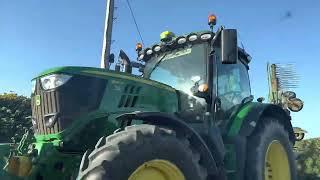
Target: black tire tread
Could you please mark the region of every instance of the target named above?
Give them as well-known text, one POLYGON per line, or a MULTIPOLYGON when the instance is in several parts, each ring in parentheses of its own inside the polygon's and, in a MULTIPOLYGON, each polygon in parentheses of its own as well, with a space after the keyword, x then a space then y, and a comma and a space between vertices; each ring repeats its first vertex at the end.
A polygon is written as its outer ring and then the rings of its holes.
POLYGON ((198 173, 202 176, 200 180, 205 180, 207 177, 207 173, 206 168, 200 165, 200 154, 196 152, 190 144, 189 140, 183 137, 178 138, 175 131, 167 128, 151 125, 144 124, 140 125, 134 125, 126 127, 125 130, 111 135, 107 137, 101 137, 97 143, 94 150, 92 152, 88 151, 83 155, 80 166, 79 170, 79 174, 77 179, 86 179, 86 177, 96 174, 103 173, 104 169, 103 167, 111 164, 113 159, 107 159, 105 158, 107 153, 109 155, 108 157, 110 158, 110 154, 114 153, 111 157, 114 157, 120 154, 120 149, 125 146, 130 144, 130 146, 137 144, 143 143, 140 137, 143 136, 143 141, 151 140, 155 136, 160 137, 173 138, 177 139, 181 146, 185 146, 184 147, 192 158, 192 162, 196 165, 198 173))
MULTIPOLYGON (((281 141, 282 145, 286 148, 289 162, 291 167, 291 171, 296 169, 294 159, 294 155, 292 151, 293 150, 287 149, 292 147, 292 145, 289 139, 289 135, 288 132, 282 124, 277 120, 273 118, 269 118, 265 117, 267 118, 261 119, 252 135, 248 138, 247 150, 246 173, 246 178, 244 179, 251 180, 264 180, 259 178, 262 173, 263 175, 263 168, 259 166, 260 162, 258 161, 262 160, 258 158, 260 154, 258 153, 262 153, 264 148, 264 140, 265 142, 272 131, 276 130, 277 135, 283 139, 285 140, 281 141)), ((292 178, 292 180, 296 180, 297 174, 296 176, 296 171, 292 171, 294 172, 291 172, 292 178)))

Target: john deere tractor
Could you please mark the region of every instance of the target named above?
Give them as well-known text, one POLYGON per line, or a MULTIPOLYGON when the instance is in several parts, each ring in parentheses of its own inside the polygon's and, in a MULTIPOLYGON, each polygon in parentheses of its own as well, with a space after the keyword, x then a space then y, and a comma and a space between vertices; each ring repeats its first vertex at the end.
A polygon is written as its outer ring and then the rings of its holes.
MULTIPOLYGON (((237 46, 237 30, 221 27, 216 31, 201 31, 178 36, 168 31, 162 33, 160 42, 143 49, 140 44, 137 45, 138 61, 131 61, 122 50, 114 70, 84 67, 61 67, 48 70, 33 79, 32 104, 32 117, 34 136, 27 134, 18 149, 14 149, 10 154, 6 168, 7 172, 13 175, 33 179, 65 179, 144 180, 218 180, 222 179, 239 180, 296 180, 295 162, 292 147, 295 141, 290 114, 278 105, 259 102, 254 102, 251 93, 248 72, 251 58, 245 50, 237 46), (138 68, 142 75, 132 75, 132 68, 138 68)), ((213 28, 216 20, 215 16, 209 16, 209 25, 213 28)))

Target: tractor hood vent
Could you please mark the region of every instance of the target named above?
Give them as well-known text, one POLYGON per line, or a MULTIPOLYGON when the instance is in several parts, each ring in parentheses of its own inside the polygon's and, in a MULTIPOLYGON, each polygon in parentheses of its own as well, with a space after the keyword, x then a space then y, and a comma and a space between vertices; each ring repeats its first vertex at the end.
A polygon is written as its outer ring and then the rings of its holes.
POLYGON ((141 89, 141 87, 140 86, 130 85, 126 85, 123 91, 123 95, 122 95, 118 104, 118 108, 130 108, 135 107, 136 104, 138 100, 141 89))

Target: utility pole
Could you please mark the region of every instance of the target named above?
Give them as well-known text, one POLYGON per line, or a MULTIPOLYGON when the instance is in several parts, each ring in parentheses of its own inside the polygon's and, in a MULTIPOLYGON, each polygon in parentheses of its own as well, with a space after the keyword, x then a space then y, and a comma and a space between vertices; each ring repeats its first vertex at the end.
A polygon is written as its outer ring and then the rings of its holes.
POLYGON ((102 51, 101 60, 101 68, 109 69, 109 62, 110 50, 112 38, 112 32, 113 20, 114 4, 114 0, 107 0, 106 13, 105 24, 104 35, 102 51))

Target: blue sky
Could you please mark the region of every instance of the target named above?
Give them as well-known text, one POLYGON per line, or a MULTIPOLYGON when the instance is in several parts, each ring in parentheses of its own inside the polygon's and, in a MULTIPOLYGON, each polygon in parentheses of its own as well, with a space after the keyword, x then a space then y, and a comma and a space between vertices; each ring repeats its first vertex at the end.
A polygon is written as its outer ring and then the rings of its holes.
MULTIPOLYGON (((293 126, 300 126, 309 132, 308 137, 320 136, 320 119, 318 115, 320 95, 317 91, 320 87, 318 77, 320 61, 320 37, 318 33, 320 28, 320 1, 310 0, 301 1, 295 0, 243 1, 222 1, 206 0, 196 1, 192 0, 176 1, 169 0, 153 1, 131 0, 132 7, 135 13, 144 41, 147 46, 159 40, 159 35, 162 31, 170 30, 178 34, 199 30, 208 29, 207 22, 208 13, 215 13, 218 18, 218 25, 224 25, 229 28, 236 28, 240 34, 240 39, 253 58, 251 65, 250 73, 252 84, 252 90, 255 97, 267 96, 266 65, 267 61, 280 63, 295 62, 301 78, 300 88, 296 89, 297 96, 304 100, 305 106, 302 111, 293 115, 293 126), (291 18, 285 18, 288 11, 291 11, 291 18)), ((40 72, 50 67, 70 65, 99 67, 104 25, 105 7, 105 0, 88 1, 84 0, 60 0, 50 1, 30 0, 26 1, 10 0, 0 0, 0 93, 7 92, 11 90, 24 95, 29 95, 31 88, 30 79, 40 72)), ((135 44, 140 41, 125 0, 115 0, 117 8, 115 14, 117 18, 114 25, 112 53, 118 54, 120 47, 125 50, 130 57, 135 58, 135 44)))

